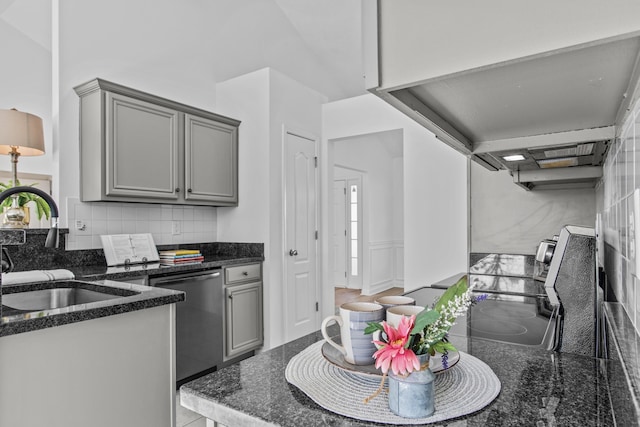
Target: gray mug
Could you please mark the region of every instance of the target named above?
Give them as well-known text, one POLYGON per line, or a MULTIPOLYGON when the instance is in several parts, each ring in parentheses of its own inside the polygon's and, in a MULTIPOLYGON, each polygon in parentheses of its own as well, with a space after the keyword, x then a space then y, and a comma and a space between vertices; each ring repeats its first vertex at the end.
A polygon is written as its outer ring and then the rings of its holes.
POLYGON ((341 352, 347 362, 356 365, 369 365, 374 363, 373 355, 377 349, 373 343, 371 335, 365 335, 364 332, 368 322, 379 322, 385 319, 385 312, 383 307, 379 304, 367 302, 351 302, 340 305, 340 315, 329 316, 322 321, 321 330, 323 336, 327 342, 341 352), (340 327, 340 334, 342 345, 336 343, 329 336, 326 330, 327 326, 331 321, 335 321, 340 327))

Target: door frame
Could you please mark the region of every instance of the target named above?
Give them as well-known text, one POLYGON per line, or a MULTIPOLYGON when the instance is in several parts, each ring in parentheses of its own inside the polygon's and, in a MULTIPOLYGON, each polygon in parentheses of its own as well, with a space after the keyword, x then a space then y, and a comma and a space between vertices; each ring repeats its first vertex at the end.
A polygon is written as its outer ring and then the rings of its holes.
MULTIPOLYGON (((315 264, 315 297, 318 308, 316 311, 314 330, 320 329, 320 323, 323 310, 322 288, 320 279, 321 277, 321 263, 320 244, 321 234, 319 228, 319 215, 321 203, 320 186, 320 178, 319 137, 308 131, 283 124, 281 136, 281 174, 282 202, 281 206, 282 212, 281 235, 281 249, 282 286, 284 306, 286 307, 288 302, 286 292, 288 283, 287 270, 287 257, 286 253, 287 243, 287 208, 286 179, 287 171, 285 167, 286 163, 286 149, 287 135, 291 134, 314 142, 314 154, 316 159, 315 176, 315 192, 316 196, 314 217, 315 227, 317 234, 315 241, 315 259, 313 260, 315 264)), ((286 314, 282 318, 284 325, 284 341, 289 341, 289 326, 286 322, 286 314)))

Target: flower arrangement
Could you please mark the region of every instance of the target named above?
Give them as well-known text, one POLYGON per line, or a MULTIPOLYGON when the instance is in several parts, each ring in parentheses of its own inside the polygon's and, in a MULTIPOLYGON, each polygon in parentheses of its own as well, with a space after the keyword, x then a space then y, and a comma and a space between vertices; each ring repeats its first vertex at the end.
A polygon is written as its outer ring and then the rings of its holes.
MULTIPOLYGON (((487 298, 486 294, 478 296, 471 296, 471 290, 467 286, 467 279, 465 275, 454 285, 449 288, 436 302, 432 308, 426 308, 416 316, 402 317, 396 329, 385 322, 377 323, 370 323, 363 333, 370 334, 376 331, 380 331, 380 340, 373 340, 379 349, 373 356, 376 360, 375 366, 383 372, 382 385, 390 367, 395 375, 406 375, 421 369, 417 355, 428 354, 432 356, 437 352, 442 354, 443 368, 447 368, 447 359, 449 351, 457 350, 448 340, 448 333, 458 317, 465 314, 471 305, 487 298)), ((376 393, 365 401, 367 401, 379 393, 381 386, 376 393)))

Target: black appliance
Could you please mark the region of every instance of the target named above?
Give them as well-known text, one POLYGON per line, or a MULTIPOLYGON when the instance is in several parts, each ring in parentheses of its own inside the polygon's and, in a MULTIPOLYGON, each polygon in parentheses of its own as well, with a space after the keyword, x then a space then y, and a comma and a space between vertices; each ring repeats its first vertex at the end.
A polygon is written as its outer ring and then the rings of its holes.
POLYGON ((223 360, 223 286, 220 268, 188 273, 151 276, 148 285, 186 292, 185 301, 176 304, 176 379, 177 387, 198 377, 214 371, 220 366, 223 360))

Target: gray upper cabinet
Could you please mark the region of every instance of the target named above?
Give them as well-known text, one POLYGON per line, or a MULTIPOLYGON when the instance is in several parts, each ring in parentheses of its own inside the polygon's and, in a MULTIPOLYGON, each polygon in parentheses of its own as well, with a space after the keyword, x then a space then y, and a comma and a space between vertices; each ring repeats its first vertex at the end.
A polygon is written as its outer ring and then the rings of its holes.
POLYGON ((80 143, 81 201, 115 201, 223 206, 236 206, 238 202, 238 133, 239 121, 142 92, 96 78, 74 89, 80 98, 80 143))
POLYGON ((237 163, 237 126, 233 126, 197 116, 185 114, 185 166, 186 190, 185 199, 190 200, 220 202, 225 202, 231 205, 237 204, 237 163))
MULTIPOLYGON (((116 196, 145 197, 178 200, 178 179, 179 165, 178 161, 179 145, 179 115, 177 111, 121 95, 106 92, 105 164, 104 168, 106 175, 105 196, 116 196)), ((82 158, 82 163, 88 160, 90 166, 91 160, 82 158)))

